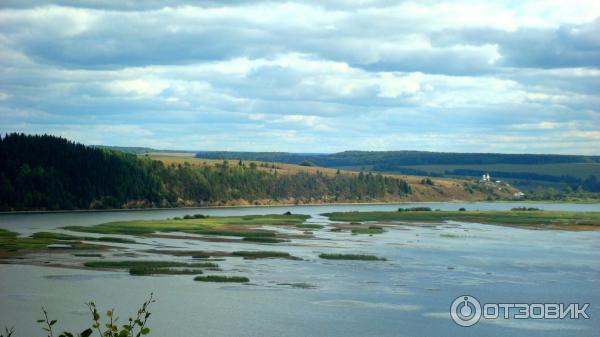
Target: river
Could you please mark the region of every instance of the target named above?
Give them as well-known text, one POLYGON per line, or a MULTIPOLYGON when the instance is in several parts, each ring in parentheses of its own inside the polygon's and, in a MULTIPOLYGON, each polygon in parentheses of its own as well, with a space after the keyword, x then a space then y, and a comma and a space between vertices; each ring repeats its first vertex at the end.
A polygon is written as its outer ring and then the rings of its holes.
MULTIPOLYGON (((85 302, 93 300, 103 309, 115 308, 122 319, 133 312, 152 291, 158 301, 152 306, 151 336, 175 337, 204 336, 290 336, 509 336, 596 336, 600 328, 600 238, 600 231, 579 232, 523 229, 490 225, 453 222, 436 226, 399 225, 389 228, 385 234, 370 236, 328 232, 327 228, 315 231, 316 240, 301 240, 269 245, 165 239, 137 239, 138 246, 173 247, 181 249, 248 250, 283 250, 303 259, 297 261, 268 259, 256 260, 228 258, 220 264, 224 270, 249 276, 252 281, 249 285, 229 285, 194 282, 190 276, 160 276, 134 277, 125 272, 108 272, 14 264, 0 264, 0 325, 15 326, 17 337, 42 335, 34 320, 41 318, 43 304, 58 322, 58 329, 82 329, 89 320, 85 302), (464 294, 475 296, 483 303, 530 303, 537 302, 592 303, 587 312, 591 319, 569 320, 484 320, 472 327, 462 328, 450 319, 449 310, 452 299, 464 294), (387 261, 379 262, 322 260, 317 257, 322 252, 364 253, 385 257, 387 261)), ((53 231, 67 225, 92 225, 110 221, 140 219, 160 219, 198 213, 212 216, 281 213, 288 212, 312 215, 310 222, 327 224, 328 220, 318 214, 327 212, 385 210, 426 205, 434 209, 453 210, 460 208, 487 210, 525 206, 553 210, 600 211, 600 204, 454 203, 413 203, 407 204, 332 205, 153 210, 135 211, 10 214, 0 215, 0 227, 27 235, 39 231, 53 231)))

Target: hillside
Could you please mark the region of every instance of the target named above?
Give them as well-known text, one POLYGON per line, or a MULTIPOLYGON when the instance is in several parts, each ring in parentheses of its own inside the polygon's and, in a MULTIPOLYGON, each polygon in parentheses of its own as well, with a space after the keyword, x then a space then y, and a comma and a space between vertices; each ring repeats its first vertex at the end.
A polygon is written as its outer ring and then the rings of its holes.
MULTIPOLYGON (((424 183, 423 177, 411 175, 389 174, 383 174, 383 176, 402 180, 409 184, 412 193, 391 198, 380 199, 380 201, 476 201, 501 199, 506 200, 513 199, 513 194, 519 190, 506 184, 486 185, 462 179, 442 178, 430 178, 431 184, 424 183)), ((315 174, 319 173, 327 176, 334 177, 339 173, 346 175, 358 176, 361 172, 331 168, 283 163, 245 160, 244 163, 248 165, 256 165, 257 170, 282 175, 291 175, 302 173, 315 174)), ((145 154, 144 156, 161 161, 167 165, 181 165, 186 163, 196 167, 219 167, 225 162, 233 165, 240 160, 228 159, 211 159, 195 158, 193 153, 175 153, 154 152, 145 154)))
MULTIPOLYGON (((133 154, 87 146, 49 135, 37 136, 18 134, 10 134, 0 138, 0 210, 47 210, 70 209, 160 207, 256 204, 336 202, 362 202, 404 200, 414 193, 412 185, 401 177, 368 173, 364 174, 346 173, 309 167, 301 170, 283 166, 274 168, 272 164, 248 162, 203 162, 179 153, 172 153, 157 160, 148 155, 137 156, 133 154)), ((421 188, 415 186, 416 196, 421 188)))
POLYGON ((600 186, 596 177, 600 177, 600 156, 562 155, 528 154, 459 153, 448 153, 413 151, 383 151, 379 152, 347 151, 333 154, 303 154, 276 152, 199 152, 196 157, 211 159, 223 159, 238 158, 248 160, 275 161, 296 164, 307 161, 320 166, 358 171, 362 170, 367 171, 439 177, 470 178, 478 178, 485 173, 489 173, 494 179, 504 180, 529 191, 549 188, 579 190, 596 193, 600 191, 600 186))

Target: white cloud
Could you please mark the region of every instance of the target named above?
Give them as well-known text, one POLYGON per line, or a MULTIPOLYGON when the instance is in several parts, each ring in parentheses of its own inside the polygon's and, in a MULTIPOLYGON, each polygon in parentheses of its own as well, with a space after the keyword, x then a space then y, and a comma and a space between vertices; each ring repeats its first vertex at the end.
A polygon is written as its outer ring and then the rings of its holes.
POLYGON ((134 94, 138 96, 155 96, 159 94, 164 90, 170 86, 166 81, 146 79, 133 79, 131 80, 120 80, 108 83, 108 88, 113 91, 117 93, 134 94))
POLYGON ((582 0, 520 1, 394 1, 386 0, 279 2, 196 3, 184 0, 171 0, 168 7, 153 1, 140 2, 69 1, 72 7, 52 5, 43 0, 7 1, 0 14, 0 131, 54 132, 80 141, 194 149, 296 150, 399 149, 571 152, 594 153, 600 126, 600 99, 596 88, 600 87, 600 39, 600 3, 582 0))

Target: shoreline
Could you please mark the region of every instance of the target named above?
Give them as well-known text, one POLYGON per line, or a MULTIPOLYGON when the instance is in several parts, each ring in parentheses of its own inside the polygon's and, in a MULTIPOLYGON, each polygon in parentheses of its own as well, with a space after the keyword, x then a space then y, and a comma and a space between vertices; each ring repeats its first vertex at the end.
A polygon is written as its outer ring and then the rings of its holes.
POLYGON ((346 205, 386 205, 421 204, 437 204, 448 203, 453 204, 468 203, 472 204, 481 203, 509 203, 548 204, 600 204, 600 201, 547 201, 543 200, 539 201, 527 200, 496 200, 492 201, 482 200, 476 201, 454 200, 448 201, 398 201, 354 202, 324 203, 310 203, 292 204, 288 203, 274 204, 248 205, 243 205, 199 206, 167 207, 137 208, 92 209, 60 210, 38 210, 16 211, 0 211, 0 215, 37 214, 83 213, 121 212, 152 211, 174 210, 197 209, 221 209, 244 208, 257 208, 282 207, 323 206, 346 205))

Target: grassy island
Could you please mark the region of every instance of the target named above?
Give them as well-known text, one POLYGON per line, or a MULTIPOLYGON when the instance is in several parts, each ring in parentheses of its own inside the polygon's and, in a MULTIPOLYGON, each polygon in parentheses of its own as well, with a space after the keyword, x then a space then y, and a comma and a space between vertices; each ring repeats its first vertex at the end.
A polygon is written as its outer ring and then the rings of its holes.
POLYGON ((447 221, 456 221, 502 225, 555 229, 578 230, 600 230, 600 212, 549 211, 537 210, 518 210, 507 211, 395 211, 384 212, 380 211, 372 212, 338 212, 325 214, 330 220, 354 222, 369 221, 389 221, 439 223, 447 221))
POLYGON ((19 237, 17 233, 2 229, 0 229, 0 258, 5 257, 13 257, 31 252, 48 250, 51 245, 63 244, 67 243, 70 250, 100 250, 105 248, 102 246, 80 242, 81 239, 75 239, 67 241, 49 237, 36 237, 35 235, 31 237, 19 237))
POLYGON ((208 282, 233 283, 246 283, 250 281, 247 277, 237 276, 228 276, 212 275, 208 275, 206 276, 198 276, 194 278, 195 281, 208 282))
POLYGON ((181 219, 151 220, 141 220, 114 222, 106 223, 93 226, 69 226, 65 228, 73 231, 106 234, 149 235, 160 232, 182 232, 192 234, 196 234, 220 236, 231 236, 242 237, 244 240, 265 243, 276 243, 282 240, 275 238, 275 232, 266 230, 251 228, 263 225, 280 226, 295 226, 303 223, 310 216, 304 215, 297 215, 261 215, 239 216, 213 217, 196 218, 192 217, 181 219))
POLYGON ((191 263, 168 261, 155 261, 133 260, 129 260, 127 261, 93 261, 87 262, 83 265, 88 268, 105 269, 128 269, 130 274, 135 276, 156 275, 198 275, 204 273, 200 268, 217 268, 219 265, 209 262, 195 263, 191 263))

